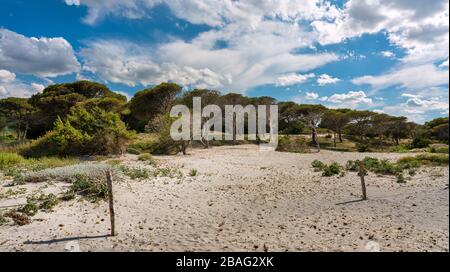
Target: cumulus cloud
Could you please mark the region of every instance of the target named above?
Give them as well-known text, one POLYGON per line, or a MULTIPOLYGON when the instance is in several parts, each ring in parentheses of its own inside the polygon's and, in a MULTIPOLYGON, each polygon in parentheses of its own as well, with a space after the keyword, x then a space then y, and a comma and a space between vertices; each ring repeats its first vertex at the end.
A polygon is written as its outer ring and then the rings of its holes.
POLYGON ((309 79, 315 77, 314 73, 302 74, 291 73, 293 74, 289 74, 281 76, 278 78, 276 84, 279 86, 288 86, 303 83, 307 81, 309 79))
POLYGON ((6 29, 0 27, 0 69, 6 69, 17 73, 30 74, 42 77, 55 77, 61 75, 69 74, 78 71, 80 66, 75 56, 71 45, 63 38, 38 38, 32 37, 30 38, 6 29))
POLYGON ((311 24, 317 33, 319 42, 323 44, 339 43, 349 38, 358 37, 366 33, 377 33, 383 31, 387 36, 392 45, 403 48, 407 53, 402 61, 408 62, 420 63, 431 62, 444 57, 448 56, 449 38, 448 32, 449 26, 449 3, 445 0, 436 0, 428 1, 425 6, 422 1, 416 0, 412 1, 398 0, 348 0, 334 20, 316 20, 311 24))
POLYGON ((440 68, 447 68, 448 70, 449 66, 449 60, 447 57, 447 60, 446 60, 439 65, 440 68))
POLYGON ((317 80, 317 83, 321 86, 323 86, 329 84, 334 84, 340 81, 340 79, 338 78, 334 78, 330 76, 327 74, 321 74, 317 80))
POLYGON ((128 42, 109 40, 90 41, 80 52, 84 62, 83 69, 97 74, 104 80, 123 83, 129 85, 158 83, 162 81, 171 80, 187 85, 210 87, 241 92, 255 86, 280 83, 289 84, 294 80, 303 80, 301 74, 291 75, 295 72, 307 71, 337 60, 338 56, 332 53, 312 54, 299 54, 293 53, 294 49, 303 46, 297 41, 306 35, 297 27, 287 26, 282 22, 263 22, 257 29, 245 28, 237 28, 231 25, 219 30, 214 29, 203 33, 191 41, 174 40, 168 43, 152 47, 148 47, 128 42), (214 45, 221 40, 228 40, 228 48, 217 49, 214 45), (280 81, 280 75, 290 75, 280 81))
POLYGON ((306 92, 305 97, 308 100, 315 100, 319 98, 319 94, 318 93, 310 92, 306 92))
POLYGON ((29 97, 37 91, 31 86, 17 79, 15 73, 2 69, 0 72, 0 98, 13 97, 29 97))
POLYGON ((0 82, 4 83, 14 81, 16 77, 17 76, 13 73, 7 70, 0 69, 0 82))
POLYGON ((436 114, 441 115, 448 115, 449 111, 448 92, 445 96, 433 97, 425 97, 421 95, 408 93, 404 93, 400 96, 405 98, 404 101, 396 105, 389 105, 384 107, 383 109, 386 113, 399 116, 406 116, 410 120, 419 123, 425 122, 427 114, 428 115, 432 113, 434 117, 436 114))
POLYGON ((362 106, 369 107, 374 105, 372 98, 369 98, 364 91, 351 91, 347 93, 338 94, 334 94, 327 98, 326 101, 335 104, 339 105, 339 107, 344 107, 357 108, 362 106))

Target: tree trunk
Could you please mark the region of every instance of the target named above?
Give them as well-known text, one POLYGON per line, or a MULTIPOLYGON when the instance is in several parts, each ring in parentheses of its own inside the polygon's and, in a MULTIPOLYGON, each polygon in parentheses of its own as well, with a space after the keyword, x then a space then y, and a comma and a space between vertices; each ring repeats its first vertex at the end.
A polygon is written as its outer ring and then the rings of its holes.
POLYGON ((316 128, 314 127, 312 127, 313 143, 314 144, 316 145, 318 153, 319 151, 320 153, 320 145, 318 137, 316 128))
POLYGON ((337 136, 335 131, 333 137, 334 143, 334 145, 335 149, 337 146, 336 139, 337 141, 336 136, 337 136))
POLYGON ((341 130, 338 131, 339 139, 340 143, 344 142, 343 141, 342 134, 341 130))

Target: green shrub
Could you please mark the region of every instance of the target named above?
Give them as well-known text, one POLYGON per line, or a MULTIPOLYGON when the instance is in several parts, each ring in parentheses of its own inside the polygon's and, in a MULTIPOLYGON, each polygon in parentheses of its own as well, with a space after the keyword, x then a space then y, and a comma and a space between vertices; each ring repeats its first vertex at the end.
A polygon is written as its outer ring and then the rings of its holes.
POLYGON ((71 199, 75 197, 75 195, 80 195, 86 198, 92 202, 97 202, 102 199, 106 199, 108 195, 108 190, 107 185, 105 180, 96 180, 92 179, 85 175, 79 174, 74 177, 73 182, 69 188, 69 190, 64 193, 64 199, 67 200, 71 199))
POLYGON ((338 163, 334 162, 329 165, 327 165, 322 162, 318 160, 314 160, 311 164, 311 165, 314 169, 315 172, 319 172, 322 171, 322 176, 329 177, 336 175, 343 175, 344 173, 344 168, 340 165, 338 163))
POLYGON ((425 138, 421 136, 418 136, 413 139, 411 143, 411 148, 424 148, 428 147, 431 143, 431 141, 430 140, 425 138))
POLYGON ((34 216, 40 210, 49 211, 55 206, 59 203, 59 201, 57 197, 53 194, 42 194, 38 197, 34 196, 27 197, 27 202, 25 205, 18 209, 18 211, 23 213, 29 216, 34 216))
POLYGON ((331 164, 326 166, 323 170, 323 171, 322 175, 326 177, 330 177, 335 175, 339 175, 344 173, 343 171, 343 167, 337 163, 335 162, 331 164))
POLYGON ((391 148, 391 152, 400 153, 406 153, 410 151, 410 147, 406 145, 396 145, 391 148))
POLYGON ((27 202, 25 205, 18 209, 18 211, 23 213, 29 216, 33 216, 38 213, 39 207, 38 200, 33 196, 29 197, 27 197, 27 202))
POLYGON ((58 198, 53 194, 52 195, 51 193, 46 195, 44 194, 41 195, 38 200, 40 202, 39 207, 39 209, 46 211, 50 211, 53 207, 57 205, 59 202, 58 198))
POLYGON ((133 137, 133 133, 127 131, 125 125, 120 119, 118 114, 111 112, 107 112, 99 108, 95 107, 88 111, 82 107, 76 105, 71 111, 66 120, 64 121, 59 118, 55 121, 54 129, 46 134, 42 137, 32 142, 31 146, 22 151, 23 155, 29 157, 83 155, 98 155, 121 154, 125 148, 125 143, 133 137))
POLYGON ((327 165, 322 162, 318 160, 314 160, 311 164, 311 165, 314 169, 315 172, 319 172, 324 170, 326 166, 327 165))
POLYGON ((357 151, 362 153, 367 152, 371 151, 370 150, 370 146, 369 143, 357 143, 356 146, 357 151))

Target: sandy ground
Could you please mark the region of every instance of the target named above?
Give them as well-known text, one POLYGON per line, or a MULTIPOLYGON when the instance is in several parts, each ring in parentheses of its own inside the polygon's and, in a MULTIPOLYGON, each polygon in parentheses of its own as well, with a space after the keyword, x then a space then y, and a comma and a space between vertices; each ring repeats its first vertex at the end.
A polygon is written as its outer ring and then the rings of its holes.
MULTIPOLYGON (((354 173, 349 173, 344 177, 323 177, 311 169, 310 163, 316 159, 326 162, 336 161, 344 165, 347 160, 371 156, 382 158, 395 159, 406 155, 398 154, 376 154, 344 153, 323 151, 319 154, 301 154, 270 152, 261 152, 254 145, 191 150, 189 155, 165 156, 156 158, 162 166, 178 167, 184 174, 184 178, 172 178, 164 177, 142 181, 116 180, 114 188, 118 236, 108 238, 109 218, 106 201, 95 204, 79 200, 60 203, 51 213, 41 212, 34 216, 31 224, 19 227, 10 225, 0 226, 0 251, 62 251, 73 248, 85 251, 324 251, 449 251, 449 210, 448 167, 422 169, 405 184, 399 184, 390 176, 379 177, 372 174, 367 177, 369 201, 359 201, 361 188, 359 177, 354 173), (188 174, 191 169, 198 169, 198 175, 192 178, 188 174)), ((59 184, 35 184, 26 186, 28 193, 39 188, 46 191, 56 190, 59 184)), ((135 156, 128 155, 121 158, 126 165, 145 167, 145 163, 138 162, 135 156)), ((0 208, 16 204, 25 198, 17 197, 0 199, 0 208)), ((8 188, 2 187, 3 192, 8 188)))

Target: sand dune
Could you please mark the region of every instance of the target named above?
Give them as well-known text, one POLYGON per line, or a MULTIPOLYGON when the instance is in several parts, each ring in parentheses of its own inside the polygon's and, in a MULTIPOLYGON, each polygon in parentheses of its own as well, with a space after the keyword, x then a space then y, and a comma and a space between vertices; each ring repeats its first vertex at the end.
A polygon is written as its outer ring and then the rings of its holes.
MULTIPOLYGON (((343 177, 323 177, 311 169, 311 162, 316 159, 326 162, 336 161, 344 165, 347 160, 371 156, 381 158, 395 159, 405 155, 395 154, 344 153, 324 151, 319 154, 300 154, 273 152, 260 152, 257 146, 243 145, 191 150, 189 155, 166 156, 156 157, 161 165, 177 167, 185 174, 182 179, 163 177, 141 181, 121 180, 117 177, 114 185, 118 237, 108 237, 109 218, 106 201, 95 204, 84 201, 61 202, 51 213, 41 212, 34 216, 31 224, 19 227, 10 225, 0 226, 0 251, 62 251, 79 247, 81 251, 304 251, 366 251, 370 250, 391 251, 448 251, 449 217, 449 192, 448 188, 449 168, 423 168, 405 184, 397 184, 394 177, 369 175, 367 179, 369 200, 360 202, 360 178, 354 173, 348 173, 343 177), (192 178, 188 174, 191 169, 198 169, 198 175, 192 178)), ((29 193, 40 188, 45 191, 57 190, 59 184, 26 184, 29 193)), ((125 165, 146 167, 143 162, 138 162, 136 156, 128 155, 121 157, 125 165)), ((0 199, 0 207, 19 204, 23 198, 0 199)), ((8 190, 2 186, 1 191, 8 190)))

